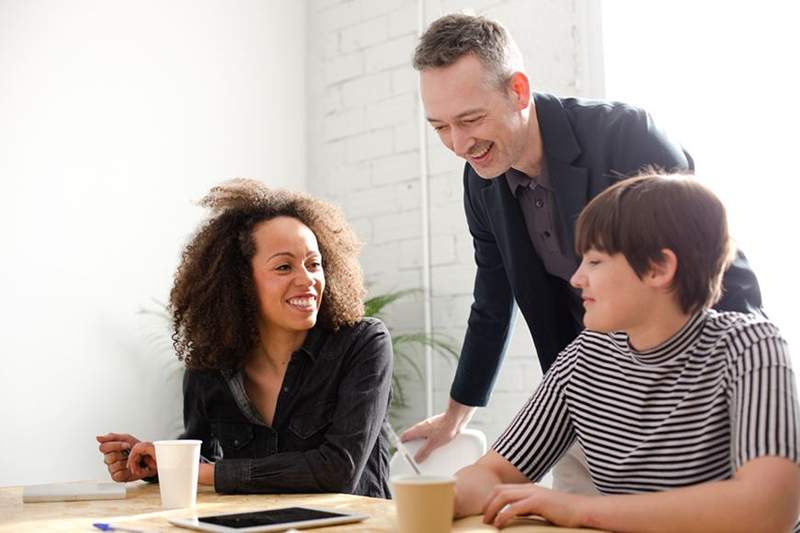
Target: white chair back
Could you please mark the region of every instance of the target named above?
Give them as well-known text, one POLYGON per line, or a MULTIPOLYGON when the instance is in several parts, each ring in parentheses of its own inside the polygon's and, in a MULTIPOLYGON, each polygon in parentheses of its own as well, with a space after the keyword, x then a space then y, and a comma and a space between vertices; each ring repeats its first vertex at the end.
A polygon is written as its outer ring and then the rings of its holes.
MULTIPOLYGON (((433 475, 450 476, 460 469, 473 463, 486 453, 487 443, 486 436, 482 431, 475 429, 465 429, 450 442, 433 451, 424 462, 418 463, 421 473, 425 475, 433 475)), ((414 474, 413 470, 397 450, 390 459, 390 473, 392 477, 401 475, 414 474)), ((405 447, 413 457, 424 444, 424 439, 418 439, 404 443, 405 447)))

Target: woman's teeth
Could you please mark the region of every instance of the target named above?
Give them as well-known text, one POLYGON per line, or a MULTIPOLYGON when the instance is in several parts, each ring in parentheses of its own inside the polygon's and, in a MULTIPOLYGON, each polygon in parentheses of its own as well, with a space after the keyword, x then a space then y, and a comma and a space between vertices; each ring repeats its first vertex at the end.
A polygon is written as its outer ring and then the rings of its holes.
POLYGON ((313 308, 315 304, 316 298, 312 297, 305 297, 301 298, 292 298, 288 300, 289 304, 296 307, 303 308, 313 308))

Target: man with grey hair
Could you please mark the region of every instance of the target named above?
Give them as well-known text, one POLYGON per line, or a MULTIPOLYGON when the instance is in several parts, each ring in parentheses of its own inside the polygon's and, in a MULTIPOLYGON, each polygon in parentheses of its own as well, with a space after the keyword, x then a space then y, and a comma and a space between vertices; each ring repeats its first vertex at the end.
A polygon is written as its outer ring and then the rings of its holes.
MULTIPOLYGON (((519 49, 503 26, 480 16, 453 14, 435 20, 421 38, 414 55, 414 68, 420 72, 420 90, 427 118, 447 148, 466 160, 463 176, 465 213, 473 241, 477 268, 473 303, 447 410, 406 430, 402 440, 427 438, 416 459, 423 461, 431 451, 452 439, 468 422, 477 407, 486 405, 504 354, 514 319, 516 303, 528 324, 543 372, 547 371, 560 351, 582 331, 583 306, 579 293, 568 283, 579 262, 573 248, 575 220, 588 201, 614 183, 649 166, 671 171, 693 171, 693 159, 659 129, 645 111, 623 103, 567 98, 532 91, 519 49)), ((725 294, 716 308, 748 312, 762 306, 757 280, 740 253, 724 277, 725 294)), ((588 488, 578 480, 576 491, 588 488)))

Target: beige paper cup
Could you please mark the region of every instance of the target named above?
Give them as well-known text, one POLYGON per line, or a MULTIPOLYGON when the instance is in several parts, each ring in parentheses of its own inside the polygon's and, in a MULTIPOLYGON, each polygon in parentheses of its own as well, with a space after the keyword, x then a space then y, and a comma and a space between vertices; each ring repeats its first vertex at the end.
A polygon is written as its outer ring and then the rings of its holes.
POLYGON ((198 481, 201 440, 166 440, 154 442, 155 448, 162 508, 167 509, 188 508, 196 506, 197 485, 198 481))
POLYGON ((391 480, 396 510, 398 529, 398 533, 445 533, 451 531, 454 508, 454 492, 455 478, 450 476, 427 476, 410 475, 396 477, 391 480))

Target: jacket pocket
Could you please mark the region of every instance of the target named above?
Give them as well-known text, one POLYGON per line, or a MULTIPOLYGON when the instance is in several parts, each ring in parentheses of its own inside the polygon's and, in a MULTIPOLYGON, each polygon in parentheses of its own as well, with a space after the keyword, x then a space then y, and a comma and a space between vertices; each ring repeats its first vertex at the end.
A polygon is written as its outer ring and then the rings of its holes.
POLYGON ((252 425, 245 423, 238 423, 218 422, 213 424, 214 433, 222 448, 224 455, 228 456, 236 454, 247 447, 253 440, 254 437, 252 425))
POLYGON ((316 406, 316 408, 310 411, 292 415, 289 425, 289 430, 297 437, 304 440, 309 439, 328 428, 331 424, 335 403, 327 403, 316 406))

